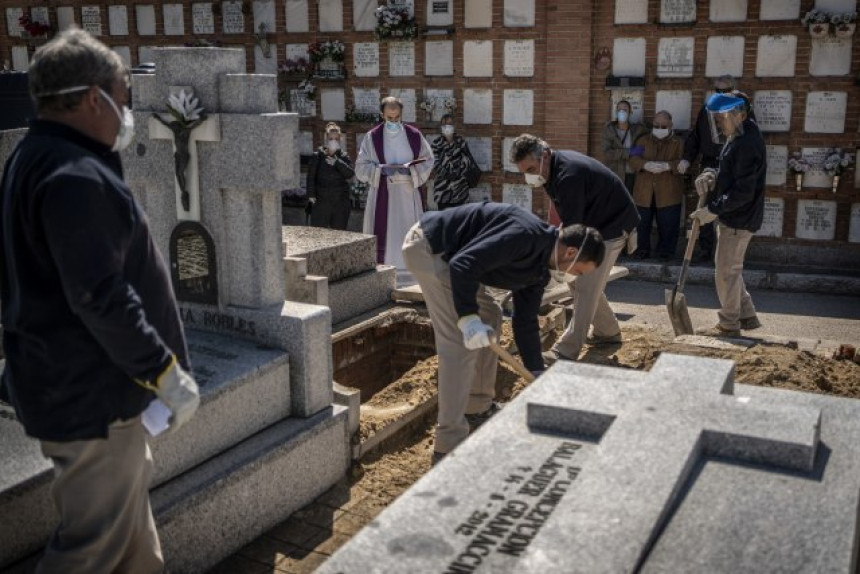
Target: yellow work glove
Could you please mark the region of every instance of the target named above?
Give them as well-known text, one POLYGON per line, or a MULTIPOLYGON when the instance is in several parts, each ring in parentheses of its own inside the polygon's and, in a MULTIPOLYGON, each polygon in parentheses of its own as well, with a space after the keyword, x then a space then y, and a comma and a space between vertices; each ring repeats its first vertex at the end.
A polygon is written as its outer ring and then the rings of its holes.
POLYGON ((171 411, 172 415, 169 421, 169 427, 171 431, 175 431, 189 421, 196 411, 200 403, 199 388, 192 376, 181 368, 178 364, 174 355, 169 365, 152 383, 142 383, 145 387, 153 391, 161 402, 171 411))

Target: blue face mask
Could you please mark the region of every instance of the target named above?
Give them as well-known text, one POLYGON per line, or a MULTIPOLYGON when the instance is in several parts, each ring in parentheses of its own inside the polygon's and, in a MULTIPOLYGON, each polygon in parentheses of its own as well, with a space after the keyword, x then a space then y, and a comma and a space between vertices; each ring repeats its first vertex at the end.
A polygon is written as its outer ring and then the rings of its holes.
POLYGON ((391 121, 385 120, 385 128, 388 132, 393 133, 397 133, 401 128, 401 123, 398 121, 391 121))

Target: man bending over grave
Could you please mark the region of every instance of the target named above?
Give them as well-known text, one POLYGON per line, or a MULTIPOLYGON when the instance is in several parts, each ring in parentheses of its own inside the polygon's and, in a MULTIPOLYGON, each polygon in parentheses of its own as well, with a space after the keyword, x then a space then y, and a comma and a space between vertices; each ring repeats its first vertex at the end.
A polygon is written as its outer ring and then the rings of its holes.
POLYGON ((514 339, 526 368, 536 374, 544 369, 537 316, 551 268, 566 280, 591 272, 602 264, 605 251, 603 239, 597 230, 579 224, 559 229, 544 222, 532 214, 512 205, 483 202, 425 213, 407 234, 402 247, 403 259, 420 286, 431 318, 439 361, 438 378, 438 418, 433 457, 434 465, 500 408, 494 401, 498 357, 489 347, 491 339, 498 337, 502 318, 501 308, 487 292, 485 286, 513 291, 513 323, 514 339))
POLYGON ((37 570, 44 573, 124 572, 153 573, 163 571, 163 559, 148 496, 153 465, 140 415, 156 396, 170 409, 173 429, 189 420, 200 402, 197 386, 187 371, 189 365, 185 339, 166 266, 151 236, 146 218, 123 179, 119 153, 133 140, 133 118, 128 108, 129 74, 119 55, 87 33, 76 29, 64 32, 36 51, 29 72, 30 91, 36 105, 37 118, 4 167, 0 208, 0 293, 6 362, 0 393, 12 404, 27 434, 40 440, 42 451, 54 464, 52 494, 61 522, 50 540, 37 570))

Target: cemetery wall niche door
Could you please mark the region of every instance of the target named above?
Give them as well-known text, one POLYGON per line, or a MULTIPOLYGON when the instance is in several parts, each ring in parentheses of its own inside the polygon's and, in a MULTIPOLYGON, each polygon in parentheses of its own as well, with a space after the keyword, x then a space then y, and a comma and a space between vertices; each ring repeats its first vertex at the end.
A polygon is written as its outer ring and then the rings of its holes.
POLYGON ((171 235, 170 246, 171 275, 176 298, 180 301, 217 305, 218 292, 217 281, 217 269, 214 242, 205 227, 198 222, 186 221, 178 224, 171 235))

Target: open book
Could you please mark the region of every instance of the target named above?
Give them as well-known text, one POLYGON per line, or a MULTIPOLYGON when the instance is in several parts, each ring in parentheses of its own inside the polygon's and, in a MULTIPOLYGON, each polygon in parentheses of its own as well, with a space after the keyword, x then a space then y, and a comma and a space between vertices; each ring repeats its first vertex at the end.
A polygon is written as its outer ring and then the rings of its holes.
POLYGON ((420 157, 411 161, 401 164, 394 164, 388 163, 384 164, 380 164, 380 168, 396 169, 401 168, 407 168, 427 161, 429 159, 426 157, 420 157))

